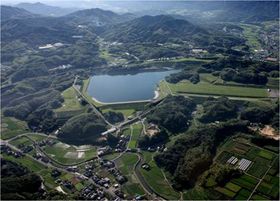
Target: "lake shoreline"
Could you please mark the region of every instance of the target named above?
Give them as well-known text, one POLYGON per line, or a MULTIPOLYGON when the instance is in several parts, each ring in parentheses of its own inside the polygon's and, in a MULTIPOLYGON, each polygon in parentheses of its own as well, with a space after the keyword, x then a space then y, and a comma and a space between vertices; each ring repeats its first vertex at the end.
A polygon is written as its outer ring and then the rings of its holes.
POLYGON ((151 102, 158 99, 160 96, 160 92, 157 84, 167 76, 177 71, 178 70, 170 70, 168 71, 139 73, 135 75, 94 75, 90 80, 87 91, 93 101, 99 104, 104 105, 110 105, 123 104, 136 103, 151 102), (127 82, 129 84, 123 84, 127 82))
POLYGON ((150 102, 159 98, 160 94, 159 89, 158 89, 154 91, 155 95, 152 99, 140 100, 132 101, 128 101, 112 102, 104 102, 100 101, 93 97, 92 96, 92 100, 100 104, 105 105, 109 105, 124 104, 135 103, 139 103, 150 102))

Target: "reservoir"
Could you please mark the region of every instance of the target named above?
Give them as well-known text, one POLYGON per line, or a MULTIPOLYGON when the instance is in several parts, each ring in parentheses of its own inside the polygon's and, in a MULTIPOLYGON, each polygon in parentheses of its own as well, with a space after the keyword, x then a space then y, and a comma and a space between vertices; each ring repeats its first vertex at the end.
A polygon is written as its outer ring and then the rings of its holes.
POLYGON ((107 103, 126 102, 146 100, 152 100, 155 96, 155 91, 159 82, 167 76, 173 73, 178 72, 178 70, 168 70, 170 71, 150 72, 143 72, 135 74, 115 75, 95 75, 90 78, 90 82, 88 88, 88 94, 96 100, 100 102, 107 103))

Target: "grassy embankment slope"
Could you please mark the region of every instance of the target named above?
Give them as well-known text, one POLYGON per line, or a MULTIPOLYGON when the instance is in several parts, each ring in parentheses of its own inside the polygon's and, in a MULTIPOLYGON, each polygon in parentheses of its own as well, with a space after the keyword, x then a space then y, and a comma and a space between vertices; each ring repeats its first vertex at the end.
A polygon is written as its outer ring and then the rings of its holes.
POLYGON ((224 83, 221 79, 210 74, 201 74, 201 80, 198 84, 194 84, 187 80, 184 80, 178 83, 174 84, 166 82, 160 82, 160 88, 163 93, 181 94, 203 96, 225 96, 241 98, 267 98, 268 94, 267 89, 255 86, 255 87, 232 82, 228 83, 224 83))

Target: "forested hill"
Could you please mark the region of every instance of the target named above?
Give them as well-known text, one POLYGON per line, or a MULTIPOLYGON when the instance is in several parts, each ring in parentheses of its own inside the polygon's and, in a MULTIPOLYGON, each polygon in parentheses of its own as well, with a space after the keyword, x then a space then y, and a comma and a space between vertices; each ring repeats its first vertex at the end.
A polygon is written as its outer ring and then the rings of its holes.
POLYGON ((198 34, 207 34, 207 31, 185 20, 177 19, 170 16, 164 15, 159 15, 157 16, 144 16, 125 23, 119 24, 112 27, 108 29, 104 32, 106 38, 113 40, 117 40, 121 42, 157 42, 162 43, 168 41, 179 39, 184 40, 198 34))
POLYGON ((64 19, 70 22, 79 24, 84 24, 96 26, 101 26, 114 24, 124 22, 130 20, 134 18, 134 15, 129 13, 125 14, 118 14, 111 11, 99 9, 100 8, 95 8, 91 9, 88 9, 77 11, 63 17, 63 19, 64 19))
POLYGON ((23 9, 19 8, 17 8, 9 6, 4 6, 2 5, 0 9, 1 19, 1 21, 3 21, 11 19, 16 19, 31 18, 36 16, 36 15, 29 12, 23 9))

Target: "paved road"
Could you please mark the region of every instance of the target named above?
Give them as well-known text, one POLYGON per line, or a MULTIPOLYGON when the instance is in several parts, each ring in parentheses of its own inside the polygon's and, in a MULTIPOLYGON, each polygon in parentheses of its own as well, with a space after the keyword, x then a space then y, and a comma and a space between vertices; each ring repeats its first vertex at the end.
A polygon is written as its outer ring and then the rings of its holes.
POLYGON ((152 200, 161 198, 160 196, 156 194, 156 193, 147 183, 142 175, 140 171, 140 169, 143 163, 143 159, 141 154, 138 153, 137 156, 138 156, 138 160, 134 167, 134 171, 135 175, 139 181, 141 185, 147 194, 153 198, 154 199, 152 200))
POLYGON ((57 137, 52 135, 46 135, 48 134, 34 132, 32 133, 33 132, 30 132, 21 134, 18 135, 13 137, 6 140, 3 140, 9 142, 18 138, 29 135, 38 135, 49 138, 57 139, 57 137))

